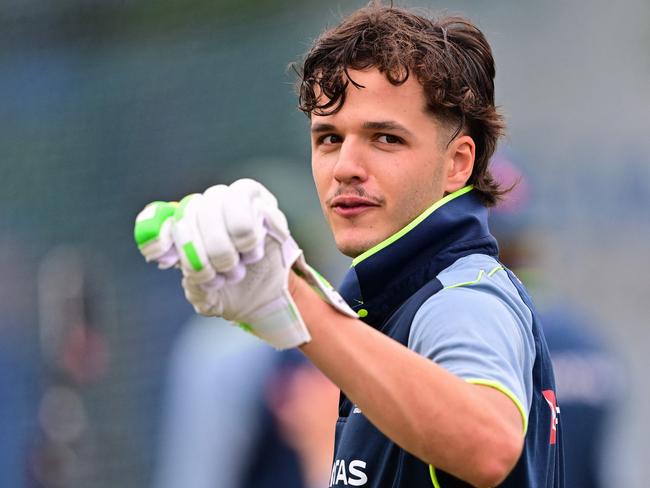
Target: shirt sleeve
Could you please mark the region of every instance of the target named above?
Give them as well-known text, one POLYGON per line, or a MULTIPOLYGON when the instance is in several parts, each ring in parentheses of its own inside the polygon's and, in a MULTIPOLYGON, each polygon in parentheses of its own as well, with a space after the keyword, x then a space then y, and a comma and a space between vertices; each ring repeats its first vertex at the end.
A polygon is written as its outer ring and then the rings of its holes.
POLYGON ((532 372, 535 356, 534 339, 532 335, 532 314, 518 296, 513 285, 514 294, 489 284, 481 284, 481 286, 465 286, 446 288, 429 298, 416 313, 411 328, 408 345, 410 349, 432 360, 452 373, 469 382, 492 387, 501 391, 512 399, 521 413, 525 430, 532 399, 532 372))

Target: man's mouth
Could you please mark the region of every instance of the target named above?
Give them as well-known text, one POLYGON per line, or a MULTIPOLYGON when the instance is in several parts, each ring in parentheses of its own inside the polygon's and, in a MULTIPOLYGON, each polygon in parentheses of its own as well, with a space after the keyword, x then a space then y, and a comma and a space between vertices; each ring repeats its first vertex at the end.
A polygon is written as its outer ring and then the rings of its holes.
POLYGON ((357 216, 367 211, 380 206, 377 202, 366 198, 355 196, 346 196, 342 195, 334 198, 330 203, 330 207, 332 208, 333 212, 340 216, 349 218, 357 216))

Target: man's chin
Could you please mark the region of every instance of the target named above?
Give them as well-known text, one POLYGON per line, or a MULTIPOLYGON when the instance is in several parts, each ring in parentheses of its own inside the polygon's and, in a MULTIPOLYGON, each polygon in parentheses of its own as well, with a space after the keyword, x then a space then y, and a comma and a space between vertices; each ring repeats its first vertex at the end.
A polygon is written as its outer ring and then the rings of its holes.
POLYGON ((339 242, 338 240, 336 244, 339 251, 346 256, 354 259, 375 245, 374 243, 364 242, 357 242, 350 240, 339 242))
POLYGON ((338 250, 344 255, 353 259, 355 258, 364 252, 365 251, 360 251, 357 249, 342 247, 338 247, 337 245, 338 250))

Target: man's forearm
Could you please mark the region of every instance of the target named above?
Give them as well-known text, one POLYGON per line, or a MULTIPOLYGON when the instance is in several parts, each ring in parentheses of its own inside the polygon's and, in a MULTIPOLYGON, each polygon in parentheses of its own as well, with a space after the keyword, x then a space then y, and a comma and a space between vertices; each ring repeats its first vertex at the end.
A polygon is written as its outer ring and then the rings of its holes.
POLYGON ((365 416, 390 439, 422 460, 478 486, 495 485, 510 472, 520 454, 522 445, 521 418, 514 404, 504 395, 497 391, 468 384, 429 360, 417 354, 360 321, 343 316, 325 303, 301 280, 292 275, 291 291, 312 336, 312 341, 300 347, 304 354, 334 382, 362 411, 365 416))

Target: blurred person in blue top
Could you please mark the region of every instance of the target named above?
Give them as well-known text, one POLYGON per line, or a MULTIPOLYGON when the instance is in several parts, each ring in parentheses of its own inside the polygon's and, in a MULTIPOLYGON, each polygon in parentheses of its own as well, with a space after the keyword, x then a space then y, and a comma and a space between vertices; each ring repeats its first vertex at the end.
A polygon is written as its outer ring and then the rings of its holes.
POLYGON ((544 284, 545 279, 539 268, 539 256, 534 242, 535 230, 530 215, 532 188, 523 171, 500 153, 493 160, 492 173, 500 183, 513 189, 492 211, 490 222, 492 231, 499 241, 501 260, 510 267, 535 295, 555 372, 558 398, 562 405, 566 484, 570 487, 597 488, 606 486, 606 471, 609 465, 608 458, 613 440, 610 434, 624 388, 620 361, 596 326, 597 320, 590 314, 565 297, 561 297, 544 284))
POLYGON ((179 486, 190 488, 315 488, 327 485, 333 446, 333 435, 338 389, 294 349, 278 353, 262 342, 233 328, 202 317, 195 317, 186 324, 174 346, 168 370, 163 418, 154 484, 155 488, 171 488, 179 486))
POLYGON ((562 424, 551 363, 538 315, 522 283, 499 262, 497 242, 488 229, 488 211, 504 192, 490 174, 489 161, 506 126, 494 103, 495 66, 489 43, 475 24, 461 17, 427 18, 408 10, 374 3, 351 14, 316 40, 299 67, 300 107, 311 120, 312 171, 321 205, 340 252, 354 259, 338 293, 311 269, 293 238, 275 197, 257 181, 240 180, 185 197, 178 205, 153 201, 136 218, 135 238, 143 255, 163 267, 180 266, 185 296, 201 315, 224 317, 279 349, 297 348, 341 389, 329 486, 405 487, 563 487, 562 424))

